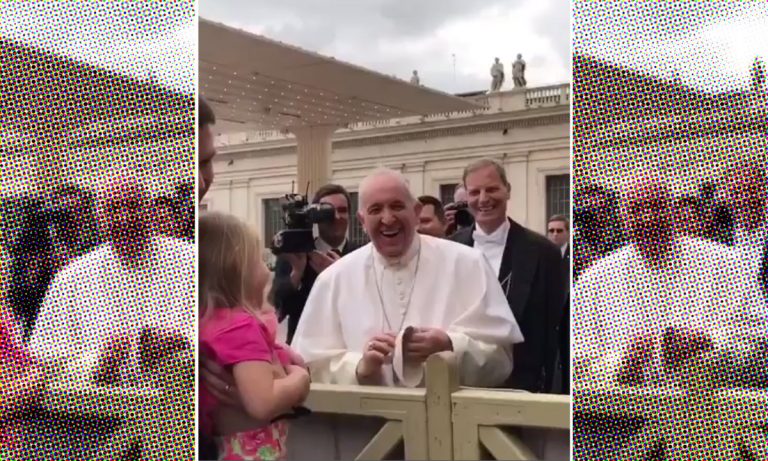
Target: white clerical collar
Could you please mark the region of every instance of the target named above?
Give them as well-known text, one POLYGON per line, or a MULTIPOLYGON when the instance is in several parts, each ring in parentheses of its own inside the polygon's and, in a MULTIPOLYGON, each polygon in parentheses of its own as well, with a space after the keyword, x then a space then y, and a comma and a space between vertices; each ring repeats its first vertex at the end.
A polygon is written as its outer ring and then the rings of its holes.
POLYGON ((343 250, 347 243, 347 239, 346 237, 338 247, 334 247, 329 244, 320 237, 315 239, 315 246, 316 250, 322 252, 326 253, 333 250, 337 250, 341 254, 343 250))
POLYGON ((500 226, 490 234, 486 234, 477 224, 473 233, 473 240, 481 244, 496 244, 505 246, 510 228, 509 220, 505 219, 501 226, 500 226))
POLYGON ((376 264, 383 267, 405 267, 414 261, 415 256, 418 254, 421 244, 421 235, 417 233, 414 233, 414 237, 412 243, 406 251, 404 255, 392 258, 381 255, 375 247, 373 247, 373 253, 376 264))

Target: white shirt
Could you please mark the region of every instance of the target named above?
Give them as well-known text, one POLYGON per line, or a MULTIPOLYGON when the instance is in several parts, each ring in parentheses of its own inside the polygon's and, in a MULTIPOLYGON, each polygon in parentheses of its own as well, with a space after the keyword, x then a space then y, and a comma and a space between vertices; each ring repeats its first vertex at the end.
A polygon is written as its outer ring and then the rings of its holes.
POLYGON ((560 247, 561 255, 561 257, 565 257, 565 254, 568 247, 568 243, 565 244, 560 247))
MULTIPOLYGON (((574 285, 573 293, 574 363, 582 363, 584 359, 600 368, 613 380, 623 355, 634 337, 651 333, 660 336, 667 327, 674 326, 693 328, 708 333, 715 342, 716 346, 741 349, 748 348, 749 340, 766 335, 768 320, 765 316, 765 303, 756 282, 746 276, 746 268, 738 253, 725 246, 693 238, 681 237, 673 246, 673 258, 667 267, 653 268, 645 263, 634 245, 628 245, 607 256, 585 271, 574 285)), ((647 376, 652 382, 660 383, 665 378, 661 369, 661 343, 656 343, 654 350, 654 365, 647 376)))
POLYGON ((326 253, 332 250, 337 250, 340 254, 347 242, 346 237, 343 241, 338 247, 333 247, 322 239, 323 238, 318 237, 315 241, 315 246, 316 250, 321 252, 326 253))
POLYGON ((502 225, 490 234, 487 234, 477 225, 473 233, 474 248, 480 250, 485 256, 498 277, 510 227, 509 221, 505 219, 502 225))
POLYGON ((146 260, 136 268, 123 264, 114 252, 111 244, 107 243, 72 262, 58 273, 49 288, 39 314, 30 342, 30 350, 35 356, 45 359, 77 358, 76 362, 86 368, 94 366, 100 351, 111 337, 119 333, 134 339, 123 379, 134 377, 127 382, 135 382, 139 374, 139 334, 143 327, 161 327, 182 333, 192 341, 196 338, 195 321, 196 317, 195 278, 196 269, 195 246, 182 241, 163 237, 154 237, 146 260))
MULTIPOLYGON (((355 370, 371 337, 407 326, 440 328, 446 331, 458 356, 464 385, 487 386, 499 385, 508 377, 512 369, 511 345, 524 340, 497 279, 480 252, 452 241, 417 234, 407 254, 398 261, 386 261, 370 244, 344 257, 319 275, 307 301, 292 345, 309 365, 314 381, 334 384, 357 384, 355 370)), ((396 385, 391 365, 386 365, 384 371, 386 385, 396 385)))

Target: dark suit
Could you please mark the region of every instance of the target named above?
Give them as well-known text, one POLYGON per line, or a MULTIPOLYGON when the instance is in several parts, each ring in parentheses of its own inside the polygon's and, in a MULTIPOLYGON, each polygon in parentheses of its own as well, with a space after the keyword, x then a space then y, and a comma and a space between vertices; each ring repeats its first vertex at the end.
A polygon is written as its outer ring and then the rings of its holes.
MULTIPOLYGON (((287 317, 288 321, 287 342, 291 342, 297 327, 305 305, 318 274, 308 263, 302 277, 300 287, 296 289, 290 279, 292 268, 290 262, 284 258, 278 256, 275 267, 275 275, 270 298, 279 314, 280 321, 287 317)), ((348 254, 357 247, 348 241, 341 250, 341 256, 348 254)))
MULTIPOLYGON (((554 371, 558 348, 558 327, 562 319, 565 302, 566 286, 560 249, 544 237, 525 228, 510 219, 510 227, 499 273, 499 278, 510 306, 525 339, 524 343, 514 346, 514 369, 506 384, 507 387, 537 392, 549 392, 553 384, 554 371)), ((474 247, 473 228, 462 229, 452 236, 452 240, 474 247)))
POLYGON ((570 313, 570 274, 571 270, 570 247, 570 242, 566 247, 563 257, 563 261, 565 274, 566 288, 568 295, 564 304, 564 310, 559 328, 559 338, 560 358, 559 362, 562 382, 561 389, 563 394, 570 394, 570 313))

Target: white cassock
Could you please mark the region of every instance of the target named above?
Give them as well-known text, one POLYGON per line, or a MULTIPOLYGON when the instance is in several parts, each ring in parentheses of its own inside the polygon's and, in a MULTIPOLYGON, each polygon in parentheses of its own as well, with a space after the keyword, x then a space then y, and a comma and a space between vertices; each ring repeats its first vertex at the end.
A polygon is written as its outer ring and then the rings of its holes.
MULTIPOLYGON (((356 369, 368 341, 375 335, 391 332, 397 334, 408 326, 441 328, 449 335, 458 359, 462 384, 470 386, 494 386, 502 383, 512 371, 511 346, 523 339, 497 278, 484 256, 478 250, 447 240, 417 235, 405 256, 398 261, 387 260, 369 244, 342 258, 320 274, 315 283, 305 306, 292 346, 309 364, 313 381, 334 384, 357 384, 356 369)), ((391 386, 403 385, 394 375, 391 365, 384 365, 385 384, 391 386)), ((417 372, 423 378, 423 368, 417 372)))
POLYGON ((129 336, 132 341, 130 353, 122 372, 123 385, 147 385, 150 378, 141 372, 139 357, 139 336, 143 327, 158 327, 182 334, 192 342, 196 337, 195 321, 197 315, 195 291, 196 256, 195 246, 179 240, 162 237, 153 237, 147 259, 135 267, 127 266, 120 261, 109 243, 103 245, 70 263, 57 274, 49 288, 37 319, 30 343, 31 353, 42 360, 66 360, 71 372, 87 380, 97 365, 99 353, 110 338, 119 334, 129 336))
MULTIPOLYGON (((633 338, 651 333, 660 337, 665 329, 671 326, 692 328, 709 334, 718 350, 746 357, 756 341, 765 337, 768 327, 765 302, 754 277, 750 276, 749 265, 739 252, 722 245, 694 238, 682 237, 675 240, 671 263, 661 268, 650 268, 642 259, 635 245, 630 244, 603 258, 585 272, 573 286, 574 363, 577 373, 586 372, 600 380, 615 381, 622 357, 633 338)), ((658 385, 668 380, 661 365, 661 343, 657 342, 654 348, 653 366, 647 368, 646 382, 658 385)))

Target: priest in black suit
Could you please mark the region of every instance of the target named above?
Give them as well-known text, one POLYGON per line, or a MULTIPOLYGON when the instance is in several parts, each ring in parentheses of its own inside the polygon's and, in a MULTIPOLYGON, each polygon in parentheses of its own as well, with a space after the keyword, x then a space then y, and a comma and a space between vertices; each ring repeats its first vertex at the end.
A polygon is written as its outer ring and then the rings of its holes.
POLYGON ((560 249, 542 236, 523 227, 505 215, 510 194, 510 186, 503 167, 492 160, 481 160, 466 167, 463 177, 463 182, 467 189, 469 207, 475 218, 476 224, 471 228, 463 229, 450 237, 455 241, 481 250, 497 274, 510 306, 523 333, 524 343, 515 346, 513 355, 514 369, 505 386, 535 392, 551 392, 559 344, 558 329, 562 319, 566 295, 566 281, 560 249))
POLYGON ((355 249, 352 243, 348 241, 347 236, 349 221, 350 195, 341 185, 329 184, 318 189, 312 200, 312 204, 323 203, 333 205, 336 212, 336 217, 333 223, 318 224, 319 235, 315 242, 316 250, 308 254, 284 254, 277 258, 271 296, 271 300, 278 312, 280 321, 288 319, 287 341, 290 343, 297 327, 305 305, 318 274, 337 260, 355 249))

